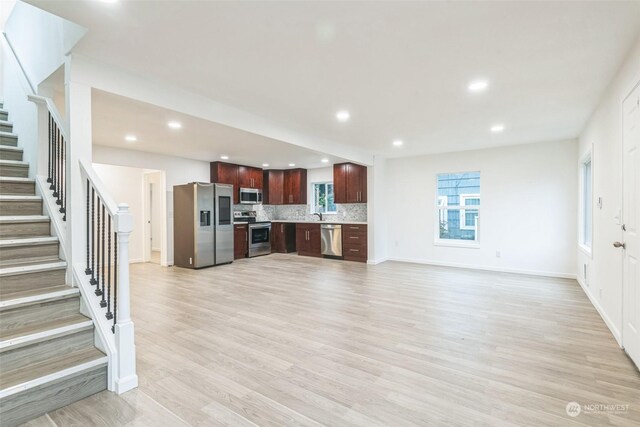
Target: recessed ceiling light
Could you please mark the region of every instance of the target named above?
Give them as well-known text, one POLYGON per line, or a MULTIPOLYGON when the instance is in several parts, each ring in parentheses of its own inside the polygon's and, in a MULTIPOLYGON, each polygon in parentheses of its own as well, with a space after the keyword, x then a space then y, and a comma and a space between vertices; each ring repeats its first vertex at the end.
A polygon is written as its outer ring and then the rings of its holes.
POLYGON ((168 127, 169 127, 172 129, 180 129, 182 128, 182 124, 179 122, 175 121, 171 121, 167 123, 168 127))
POLYGON ((350 114, 349 112, 345 110, 341 110, 336 113, 336 117, 339 122, 345 122, 349 120, 350 118, 350 114))
POLYGON ((219 157, 223 160, 228 160, 229 158, 230 157, 226 155, 222 155, 219 157))
POLYGON ((125 140, 129 142, 133 142, 137 141, 137 137, 134 135, 126 135, 125 138, 125 140))
POLYGON ((397 139, 392 142, 392 144, 397 147, 398 147, 403 145, 403 141, 398 139, 397 139))
POLYGON ((101 2, 106 3, 115 3, 119 0, 100 0, 101 2))
POLYGON ((475 93, 483 91, 487 89, 489 84, 487 80, 476 80, 471 82, 468 86, 468 90, 475 93))
POLYGON ((290 167, 294 167, 295 165, 295 163, 289 163, 288 167, 289 166, 290 167))
POLYGON ((328 163, 329 161, 329 159, 325 158, 321 159, 321 162, 324 163, 328 163))
POLYGON ((498 133, 504 131, 505 127, 503 124, 496 124, 490 128, 491 132, 496 133, 498 133))
POLYGON ((264 163, 263 162, 262 167, 269 167, 269 164, 268 163, 264 163))

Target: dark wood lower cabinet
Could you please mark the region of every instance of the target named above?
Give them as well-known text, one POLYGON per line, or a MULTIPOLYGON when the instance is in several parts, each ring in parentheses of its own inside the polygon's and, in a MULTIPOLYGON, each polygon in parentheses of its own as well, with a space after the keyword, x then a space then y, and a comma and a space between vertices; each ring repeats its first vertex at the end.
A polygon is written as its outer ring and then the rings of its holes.
POLYGON ((321 247, 320 224, 300 224, 296 224, 296 247, 299 255, 321 257, 321 247))
POLYGON ((248 225, 244 224, 234 224, 234 259, 246 258, 248 254, 248 225))
POLYGON ((366 262, 368 257, 367 236, 367 225, 344 224, 342 228, 343 242, 343 258, 349 261, 366 262))
POLYGON ((288 253, 296 251, 296 224, 290 223, 272 223, 271 235, 272 243, 272 253, 288 253))

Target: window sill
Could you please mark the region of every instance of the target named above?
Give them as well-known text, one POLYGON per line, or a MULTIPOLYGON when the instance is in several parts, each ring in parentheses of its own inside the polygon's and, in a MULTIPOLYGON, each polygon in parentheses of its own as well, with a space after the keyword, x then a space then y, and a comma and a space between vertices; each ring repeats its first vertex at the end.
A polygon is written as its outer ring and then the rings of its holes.
POLYGON ((580 243, 578 245, 579 250, 589 257, 590 258, 592 258, 592 248, 580 243))
POLYGON ((434 246, 455 247, 461 248, 480 249, 480 243, 475 241, 469 242, 464 241, 460 240, 456 240, 450 239, 452 240, 434 240, 434 246))

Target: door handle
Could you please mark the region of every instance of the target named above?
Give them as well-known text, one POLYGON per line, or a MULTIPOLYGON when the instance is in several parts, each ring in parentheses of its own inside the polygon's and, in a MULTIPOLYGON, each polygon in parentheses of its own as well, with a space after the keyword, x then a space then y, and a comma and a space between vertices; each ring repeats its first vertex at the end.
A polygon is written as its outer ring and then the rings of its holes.
POLYGON ((613 246, 616 248, 620 248, 620 247, 624 249, 626 249, 626 245, 627 244, 623 243, 617 241, 613 243, 613 246))

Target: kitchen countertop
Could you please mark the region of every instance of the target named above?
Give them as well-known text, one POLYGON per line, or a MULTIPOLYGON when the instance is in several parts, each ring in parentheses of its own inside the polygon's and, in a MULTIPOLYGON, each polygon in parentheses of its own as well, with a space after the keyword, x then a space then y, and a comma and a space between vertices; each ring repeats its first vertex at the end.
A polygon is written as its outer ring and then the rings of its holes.
POLYGON ((317 220, 272 220, 271 223, 303 223, 336 224, 341 224, 350 225, 348 224, 357 225, 367 225, 367 222, 357 221, 345 221, 335 220, 337 221, 329 220, 325 220, 321 221, 317 220))

